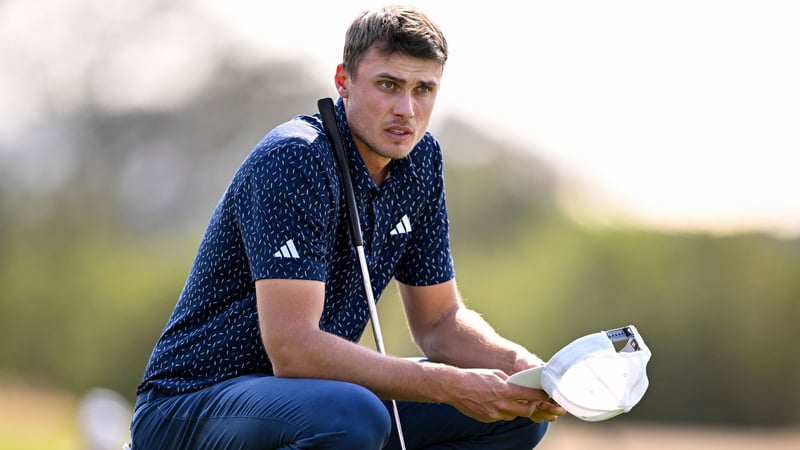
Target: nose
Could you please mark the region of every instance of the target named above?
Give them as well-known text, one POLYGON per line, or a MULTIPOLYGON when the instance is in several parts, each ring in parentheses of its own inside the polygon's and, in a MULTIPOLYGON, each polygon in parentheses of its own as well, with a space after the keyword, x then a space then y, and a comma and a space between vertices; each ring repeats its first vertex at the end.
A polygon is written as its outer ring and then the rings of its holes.
POLYGON ((398 94, 397 100, 394 105, 394 109, 393 113, 397 116, 404 118, 410 118, 414 116, 414 110, 413 97, 411 92, 406 91, 399 95, 398 94))

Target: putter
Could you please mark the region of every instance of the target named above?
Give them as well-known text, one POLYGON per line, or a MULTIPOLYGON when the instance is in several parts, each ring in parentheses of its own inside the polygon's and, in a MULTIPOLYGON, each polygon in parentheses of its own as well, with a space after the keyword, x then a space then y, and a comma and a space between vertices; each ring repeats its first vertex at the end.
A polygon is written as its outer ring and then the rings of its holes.
MULTIPOLYGON (((364 250, 363 240, 350 172, 348 161, 345 152, 342 136, 338 126, 333 102, 331 98, 323 98, 317 102, 324 128, 334 151, 345 191, 345 198, 349 221, 352 242, 356 250, 361 271, 364 288, 369 308, 374 338, 378 350, 381 355, 386 355, 381 329, 364 250)), ((392 399, 392 406, 400 443, 402 450, 406 450, 404 435, 402 431, 397 403, 392 399)))

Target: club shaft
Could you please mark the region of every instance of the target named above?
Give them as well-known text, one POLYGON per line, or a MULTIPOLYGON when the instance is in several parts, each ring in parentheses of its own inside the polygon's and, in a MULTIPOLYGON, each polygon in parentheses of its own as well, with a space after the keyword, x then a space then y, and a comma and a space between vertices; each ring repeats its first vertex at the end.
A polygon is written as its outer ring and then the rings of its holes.
MULTIPOLYGON (((361 270, 365 293, 367 298, 371 320, 374 339, 378 352, 383 355, 387 355, 386 354, 382 333, 371 283, 363 245, 358 245, 356 249, 361 270)), ((402 450, 406 450, 404 436, 401 425, 397 403, 393 398, 391 401, 401 447, 402 450)))
POLYGON ((372 323, 373 334, 377 349, 382 355, 386 355, 386 353, 376 305, 370 279, 363 246, 358 246, 356 249, 361 270, 364 288, 368 303, 370 316, 372 323))
MULTIPOLYGON (((345 192, 345 199, 353 244, 356 250, 361 271, 364 289, 367 300, 374 338, 378 352, 382 355, 386 355, 378 314, 364 249, 358 213, 349 168, 342 138, 336 119, 333 101, 329 98, 325 98, 318 101, 318 105, 323 125, 333 148, 340 171, 345 192)), ((405 440, 401 425, 398 406, 393 398, 391 401, 401 449, 406 450, 405 440)))

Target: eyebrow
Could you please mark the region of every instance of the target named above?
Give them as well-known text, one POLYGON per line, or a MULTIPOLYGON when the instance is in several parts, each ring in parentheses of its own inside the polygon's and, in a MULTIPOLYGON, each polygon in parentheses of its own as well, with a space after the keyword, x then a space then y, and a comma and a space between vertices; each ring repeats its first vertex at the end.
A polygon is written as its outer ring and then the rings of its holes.
MULTIPOLYGON (((389 73, 380 73, 375 76, 378 78, 388 79, 398 84, 405 85, 409 82, 406 79, 400 78, 389 73)), ((430 87, 434 87, 438 85, 436 81, 420 81, 419 85, 430 87)))

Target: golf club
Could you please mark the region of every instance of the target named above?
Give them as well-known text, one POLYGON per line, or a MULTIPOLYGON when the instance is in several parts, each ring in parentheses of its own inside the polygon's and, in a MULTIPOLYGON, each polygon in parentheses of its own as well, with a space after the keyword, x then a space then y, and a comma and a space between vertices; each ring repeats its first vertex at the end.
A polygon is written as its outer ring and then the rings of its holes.
MULTIPOLYGON (((333 148, 341 175, 345 193, 345 197, 351 233, 351 239, 357 253, 370 315, 375 343, 380 354, 386 355, 380 324, 364 251, 363 240, 350 172, 349 166, 345 152, 342 136, 338 126, 333 102, 331 98, 324 98, 317 101, 324 129, 333 148)), ((402 431, 397 403, 392 399, 392 406, 400 443, 402 450, 406 449, 404 436, 402 431)))

